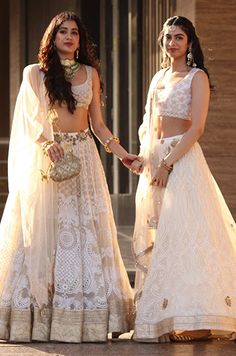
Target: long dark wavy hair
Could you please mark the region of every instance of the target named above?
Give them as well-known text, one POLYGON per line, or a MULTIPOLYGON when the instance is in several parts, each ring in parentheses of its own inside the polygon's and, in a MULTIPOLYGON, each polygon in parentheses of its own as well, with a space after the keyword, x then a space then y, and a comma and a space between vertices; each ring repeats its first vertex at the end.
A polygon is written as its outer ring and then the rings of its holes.
MULTIPOLYGON (((167 27, 172 25, 180 27, 185 34, 186 34, 188 38, 188 42, 191 47, 191 51, 195 62, 197 67, 198 68, 202 69, 207 75, 209 79, 210 80, 208 71, 204 64, 204 56, 201 48, 199 39, 197 35, 194 27, 191 21, 184 17, 180 16, 174 16, 167 19, 163 26, 163 28, 158 38, 158 41, 161 48, 162 49, 163 57, 162 67, 166 67, 170 65, 170 59, 165 57, 165 51, 163 45, 163 41, 164 33, 167 27)), ((186 54, 186 63, 187 61, 187 57, 188 51, 186 54)))
POLYGON ((83 23, 75 13, 70 11, 65 11, 55 16, 51 21, 45 32, 41 41, 38 57, 41 70, 45 73, 44 81, 49 99, 49 101, 51 108, 56 101, 60 104, 66 102, 69 112, 73 113, 75 111, 77 102, 73 95, 71 88, 71 83, 65 79, 64 70, 54 44, 55 37, 59 29, 63 22, 72 20, 76 22, 79 32, 80 40, 79 57, 74 59, 82 64, 89 65, 97 69, 100 77, 100 62, 98 58, 95 44, 92 41, 83 23))

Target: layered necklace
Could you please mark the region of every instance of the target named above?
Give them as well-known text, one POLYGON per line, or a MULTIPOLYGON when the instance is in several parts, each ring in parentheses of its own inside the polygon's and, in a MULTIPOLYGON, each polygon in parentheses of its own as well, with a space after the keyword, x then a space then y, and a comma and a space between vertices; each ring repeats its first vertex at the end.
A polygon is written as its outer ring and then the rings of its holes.
POLYGON ((64 69, 65 74, 65 78, 68 80, 72 80, 74 77, 76 73, 80 68, 80 63, 75 61, 74 59, 61 59, 60 61, 64 69))

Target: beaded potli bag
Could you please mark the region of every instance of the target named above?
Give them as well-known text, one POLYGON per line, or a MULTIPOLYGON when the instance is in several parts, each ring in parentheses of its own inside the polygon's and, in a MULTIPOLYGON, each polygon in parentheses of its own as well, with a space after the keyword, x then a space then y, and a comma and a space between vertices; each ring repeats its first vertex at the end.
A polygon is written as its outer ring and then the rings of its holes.
MULTIPOLYGON (((80 158, 74 154, 72 149, 64 148, 64 156, 62 159, 50 163, 48 168, 45 173, 45 171, 41 170, 41 174, 42 180, 50 181, 48 180, 51 179, 56 182, 61 182, 72 178, 78 176, 81 170, 81 165, 80 158)), ((47 119, 58 128, 60 134, 60 130, 57 124, 58 117, 55 110, 51 109, 48 114, 47 119)), ((45 148, 47 147, 43 147, 44 149, 44 153, 47 154, 45 148)), ((49 144, 53 143, 53 141, 49 141, 49 144)))

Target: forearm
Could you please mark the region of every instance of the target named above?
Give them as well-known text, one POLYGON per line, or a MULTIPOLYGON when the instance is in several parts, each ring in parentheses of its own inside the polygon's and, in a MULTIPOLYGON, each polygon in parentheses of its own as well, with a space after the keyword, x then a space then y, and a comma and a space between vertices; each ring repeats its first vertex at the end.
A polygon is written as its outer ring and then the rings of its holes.
POLYGON ((192 146, 196 143, 202 134, 203 132, 202 130, 198 128, 199 129, 190 128, 184 135, 181 140, 169 154, 165 157, 165 161, 168 166, 172 165, 176 162, 190 150, 192 146))
POLYGON ((48 140, 44 135, 40 135, 40 136, 36 142, 36 143, 41 144, 42 144, 48 141, 48 140))
POLYGON ((108 129, 104 123, 101 123, 100 125, 96 127, 92 126, 92 130, 95 135, 102 144, 104 147, 109 140, 108 146, 112 153, 116 155, 118 158, 122 160, 123 158, 127 156, 127 152, 119 143, 114 140, 110 139, 114 136, 113 135, 109 129, 108 129))

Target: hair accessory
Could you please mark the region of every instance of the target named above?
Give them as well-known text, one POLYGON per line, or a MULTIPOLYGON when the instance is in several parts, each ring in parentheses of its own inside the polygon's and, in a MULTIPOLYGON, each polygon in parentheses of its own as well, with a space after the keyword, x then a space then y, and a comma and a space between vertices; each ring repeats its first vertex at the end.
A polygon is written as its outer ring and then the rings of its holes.
POLYGON ((173 25, 168 26, 168 28, 170 32, 174 32, 176 30, 176 26, 172 24, 173 25))
POLYGON ((64 69, 65 74, 65 78, 68 80, 69 80, 73 79, 76 73, 80 68, 80 63, 75 61, 74 59, 61 59, 60 61, 64 69))

